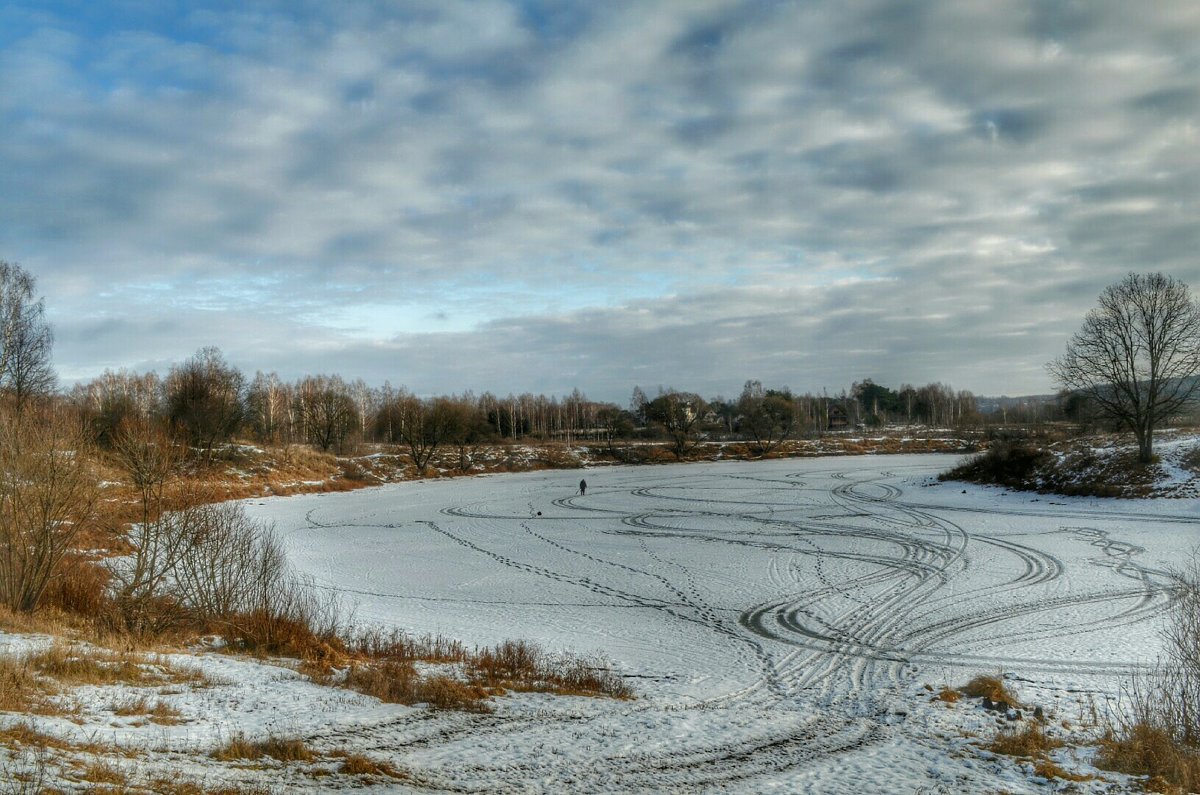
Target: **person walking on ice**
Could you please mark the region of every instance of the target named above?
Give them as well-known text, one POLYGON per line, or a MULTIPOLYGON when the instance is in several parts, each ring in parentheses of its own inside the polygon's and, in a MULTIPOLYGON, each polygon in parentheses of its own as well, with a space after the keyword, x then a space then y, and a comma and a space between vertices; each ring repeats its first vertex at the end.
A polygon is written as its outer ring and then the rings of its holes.
POLYGON ((587 483, 585 479, 581 479, 579 486, 579 493, 581 497, 586 494, 587 483))

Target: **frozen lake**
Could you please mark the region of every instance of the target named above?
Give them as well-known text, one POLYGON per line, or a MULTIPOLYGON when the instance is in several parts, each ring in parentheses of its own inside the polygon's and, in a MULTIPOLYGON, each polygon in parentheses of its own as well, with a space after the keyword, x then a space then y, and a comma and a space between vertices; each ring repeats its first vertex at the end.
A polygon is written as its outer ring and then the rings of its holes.
POLYGON ((1122 680, 1154 658, 1177 567, 1184 565, 1198 539, 1198 514, 1193 500, 1121 501, 1055 498, 934 481, 956 456, 849 457, 588 470, 587 496, 577 494, 578 470, 397 484, 367 491, 267 500, 249 504, 252 515, 275 522, 297 567, 347 597, 359 622, 443 634, 477 645, 522 637, 549 648, 605 653, 640 693, 634 702, 538 696, 499 700, 492 716, 429 715, 416 711, 358 731, 365 749, 389 750, 427 788, 518 791, 876 791, 884 774, 895 788, 1028 786, 1000 769, 982 769, 950 734, 949 719, 929 705, 925 685, 960 685, 977 673, 1010 672, 1025 696, 1065 713, 1083 693, 1094 702, 1118 693, 1122 680))

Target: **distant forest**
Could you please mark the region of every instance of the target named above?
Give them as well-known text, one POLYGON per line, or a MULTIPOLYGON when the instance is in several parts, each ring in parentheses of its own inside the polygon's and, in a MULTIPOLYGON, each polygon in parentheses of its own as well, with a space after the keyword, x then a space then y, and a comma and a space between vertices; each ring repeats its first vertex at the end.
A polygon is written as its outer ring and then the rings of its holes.
POLYGON ((409 446, 418 462, 437 445, 523 439, 612 442, 637 439, 670 440, 680 452, 699 439, 746 439, 767 450, 784 438, 899 424, 953 427, 976 426, 986 421, 1035 422, 1062 419, 1065 408, 1054 399, 1007 403, 984 416, 974 395, 939 383, 893 389, 866 379, 837 395, 798 394, 750 380, 737 398, 705 397, 672 387, 633 387, 628 405, 592 400, 577 388, 569 395, 467 393, 420 397, 399 386, 371 387, 361 379, 348 381, 337 375, 314 375, 287 382, 274 373, 257 372, 251 379, 226 361, 219 349, 207 347, 166 373, 107 372, 90 382, 75 385, 65 396, 82 414, 100 444, 111 442, 123 424, 133 421, 164 423, 194 446, 205 450, 238 436, 266 444, 308 443, 322 450, 342 450, 361 441, 409 446))

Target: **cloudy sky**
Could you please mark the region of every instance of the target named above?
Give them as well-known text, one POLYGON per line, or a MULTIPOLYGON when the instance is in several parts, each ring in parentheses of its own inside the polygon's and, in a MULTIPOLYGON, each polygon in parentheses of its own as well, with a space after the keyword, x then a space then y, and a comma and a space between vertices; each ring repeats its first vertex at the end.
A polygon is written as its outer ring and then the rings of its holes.
POLYGON ((0 256, 35 273, 57 335, 55 363, 66 384, 117 368, 165 370, 211 344, 244 370, 384 379, 424 394, 465 390, 564 393, 577 386, 593 397, 625 401, 635 383, 735 396, 747 378, 800 391, 839 390, 866 377, 891 385, 940 381, 987 395, 1050 391, 1044 363, 1059 353, 1103 287, 1132 270, 1166 272, 1200 289, 1200 4, 1181 2, 574 2, 459 0, 216 2, 0 2, 0 256))

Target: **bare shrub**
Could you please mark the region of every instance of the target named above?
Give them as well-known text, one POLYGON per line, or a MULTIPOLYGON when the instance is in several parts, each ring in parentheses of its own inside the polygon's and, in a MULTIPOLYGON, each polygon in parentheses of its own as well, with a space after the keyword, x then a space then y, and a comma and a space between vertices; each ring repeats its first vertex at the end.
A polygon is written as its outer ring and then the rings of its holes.
POLYGON ((386 631, 373 629, 355 635, 346 643, 351 653, 373 659, 393 661, 461 662, 467 659, 471 652, 459 641, 439 635, 414 636, 399 630, 386 631))
POLYGON ((1002 485, 1011 488, 1030 488, 1035 486, 1040 472, 1051 461, 1051 454, 1035 442, 1027 440, 1011 438, 997 438, 992 441, 984 452, 939 475, 939 480, 960 480, 970 482, 1002 485))
POLYGON ((222 621, 241 613, 249 613, 270 604, 288 573, 284 552, 278 539, 270 528, 260 526, 248 518, 239 503, 201 506, 192 542, 184 551, 174 569, 178 588, 186 605, 201 620, 222 621))
POLYGON ((1131 709, 1111 727, 1101 744, 1096 763, 1100 767, 1136 775, 1145 775, 1189 792, 1200 788, 1200 611, 1200 562, 1194 561, 1188 574, 1180 577, 1176 603, 1164 634, 1164 656, 1150 675, 1130 683, 1131 709))
MULTIPOLYGON (((128 420, 121 423, 111 443, 111 458, 128 476, 138 495, 138 516, 127 537, 132 550, 129 556, 111 559, 107 567, 113 580, 114 601, 124 628, 136 634, 161 632, 179 618, 175 600, 166 592, 174 586, 173 572, 195 535, 201 512, 198 508, 181 507, 170 512, 167 495, 168 482, 179 474, 185 453, 161 427, 148 420, 128 420)), ((181 505, 202 502, 189 495, 181 505)))
POLYGON ((74 538, 93 522, 98 493, 97 481, 92 472, 87 439, 79 423, 65 413, 49 410, 40 416, 19 415, 0 410, 0 508, 0 600, 12 609, 29 612, 35 609, 62 559, 67 553, 74 538))
POLYGON ((194 619, 206 625, 218 627, 248 647, 274 653, 291 653, 306 659, 327 654, 329 645, 340 645, 337 635, 341 624, 341 606, 333 594, 323 598, 315 588, 295 575, 287 562, 283 544, 272 528, 249 519, 240 503, 200 506, 191 539, 173 569, 177 598, 194 619))

